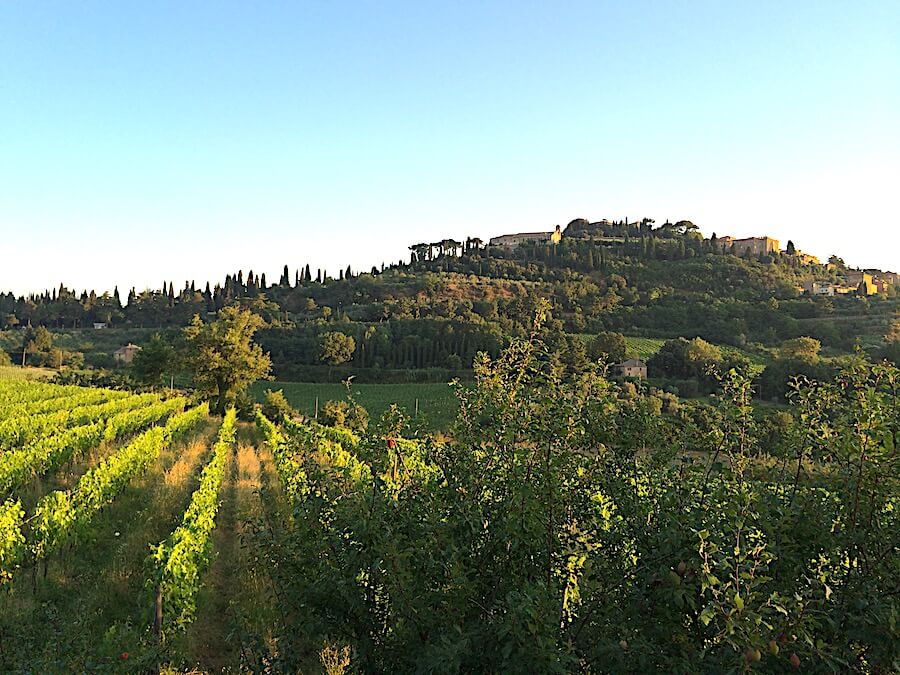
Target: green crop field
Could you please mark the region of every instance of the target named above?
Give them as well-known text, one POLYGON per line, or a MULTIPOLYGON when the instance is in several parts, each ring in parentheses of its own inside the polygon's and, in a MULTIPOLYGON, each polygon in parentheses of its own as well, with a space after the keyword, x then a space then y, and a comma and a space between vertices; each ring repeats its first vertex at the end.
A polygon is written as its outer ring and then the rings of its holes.
POLYGON ((667 341, 664 339, 627 336, 625 338, 629 357, 637 358, 645 361, 658 353, 662 346, 667 341))
POLYGON ((16 366, 0 366, 0 380, 47 380, 53 377, 56 371, 49 369, 28 367, 24 368, 16 366))
MULTIPOLYGON (((439 430, 446 430, 455 418, 458 406, 453 390, 448 384, 436 383, 415 384, 354 384, 351 389, 357 401, 369 411, 371 418, 375 420, 394 403, 412 417, 415 415, 417 399, 419 416, 424 416, 429 427, 439 430)), ((317 397, 320 408, 328 400, 346 400, 348 390, 341 384, 289 382, 271 382, 259 382, 254 385, 253 392, 257 400, 261 400, 266 389, 283 390, 288 401, 304 415, 313 416, 317 397)))

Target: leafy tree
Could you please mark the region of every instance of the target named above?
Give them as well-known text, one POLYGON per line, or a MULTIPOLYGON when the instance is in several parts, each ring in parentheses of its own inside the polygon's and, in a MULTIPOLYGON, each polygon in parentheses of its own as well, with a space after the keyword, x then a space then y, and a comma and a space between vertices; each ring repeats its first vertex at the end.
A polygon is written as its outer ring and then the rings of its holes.
POLYGON ((627 344, 625 338, 621 333, 613 332, 600 332, 591 342, 587 353, 591 359, 596 361, 602 357, 607 364, 619 363, 625 360, 627 351, 627 344))
POLYGON ((62 349, 58 347, 54 347, 41 354, 41 365, 47 366, 60 369, 64 366, 77 368, 82 366, 84 362, 84 353, 77 351, 73 351, 62 349))
POLYGON ((350 361, 356 348, 356 344, 354 338, 338 331, 330 331, 322 334, 321 338, 319 355, 319 359, 330 366, 340 365, 350 361))
POLYGON ((459 388, 460 412, 450 437, 413 439, 403 424, 381 424, 357 441, 310 427, 297 430, 282 446, 300 488, 294 494, 294 521, 281 533, 270 568, 284 600, 297 610, 284 634, 317 650, 330 636, 341 635, 358 672, 742 672, 791 672, 802 664, 805 672, 892 672, 900 653, 896 594, 898 529, 896 434, 896 370, 859 361, 847 364, 838 381, 801 385, 792 399, 793 412, 759 422, 750 403, 751 381, 738 373, 722 376, 714 406, 686 406, 665 395, 640 396, 587 370, 577 378, 560 378, 554 346, 542 344, 543 333, 529 326, 529 340, 515 340, 498 358, 478 357, 473 385, 459 388))
POLYGON ((797 360, 813 363, 818 362, 821 343, 819 340, 809 337, 798 337, 782 343, 778 350, 779 358, 797 360))
POLYGON ((204 323, 197 315, 184 330, 185 344, 185 362, 192 373, 195 387, 213 404, 212 409, 219 414, 223 414, 228 406, 234 403, 237 395, 258 379, 270 378, 271 364, 270 358, 253 339, 255 333, 266 324, 264 320, 253 312, 231 305, 220 311, 218 319, 211 323, 204 323))
POLYGON ((900 365, 900 340, 896 340, 887 343, 882 349, 879 355, 879 358, 892 362, 895 364, 900 365))
POLYGON ((794 244, 793 241, 789 240, 786 247, 786 254, 792 256, 796 254, 796 249, 794 244))
POLYGON ((52 335, 48 329, 40 325, 37 329, 30 329, 25 333, 22 356, 22 366, 27 365, 27 354, 39 355, 48 353, 52 347, 53 341, 52 335))
POLYGON ((722 362, 722 354, 721 349, 700 338, 689 340, 682 338, 666 341, 657 354, 648 361, 648 369, 655 375, 660 374, 671 377, 692 378, 702 379, 708 376, 709 368, 722 362))
POLYGON ((131 365, 133 375, 141 383, 154 388, 159 386, 163 375, 167 373, 172 373, 176 365, 176 349, 157 332, 142 347, 135 355, 131 365))

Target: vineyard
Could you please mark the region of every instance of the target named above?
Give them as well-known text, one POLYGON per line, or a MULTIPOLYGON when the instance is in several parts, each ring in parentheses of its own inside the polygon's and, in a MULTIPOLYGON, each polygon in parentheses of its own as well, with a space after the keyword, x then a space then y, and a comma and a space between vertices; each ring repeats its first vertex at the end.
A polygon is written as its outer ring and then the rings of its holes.
POLYGON ((269 419, 257 408, 252 421, 239 421, 233 408, 220 419, 184 398, 27 382, 0 382, 0 666, 2 672, 784 672, 891 672, 900 658, 897 624, 899 373, 891 367, 856 363, 835 382, 798 387, 791 415, 804 423, 771 427, 754 417, 746 378, 724 375, 716 406, 664 417, 598 375, 564 382, 545 366, 536 344, 519 341, 494 362, 478 361, 476 384, 456 388, 460 413, 448 434, 426 435, 399 407, 389 407, 363 434, 292 418, 269 419))

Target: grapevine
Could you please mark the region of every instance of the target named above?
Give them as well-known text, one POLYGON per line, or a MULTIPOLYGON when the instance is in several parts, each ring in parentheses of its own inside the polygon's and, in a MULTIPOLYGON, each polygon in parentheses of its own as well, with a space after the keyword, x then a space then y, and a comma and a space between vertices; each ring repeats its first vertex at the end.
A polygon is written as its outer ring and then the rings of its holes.
POLYGON ((154 581, 161 603, 166 609, 169 624, 182 627, 192 620, 196 607, 196 596, 201 584, 201 575, 208 565, 210 556, 210 536, 215 526, 215 520, 219 505, 218 495, 229 456, 234 443, 236 428, 236 414, 233 408, 227 412, 213 449, 212 460, 204 467, 198 489, 194 492, 181 524, 166 541, 159 544, 151 556, 152 564, 156 571, 154 581))

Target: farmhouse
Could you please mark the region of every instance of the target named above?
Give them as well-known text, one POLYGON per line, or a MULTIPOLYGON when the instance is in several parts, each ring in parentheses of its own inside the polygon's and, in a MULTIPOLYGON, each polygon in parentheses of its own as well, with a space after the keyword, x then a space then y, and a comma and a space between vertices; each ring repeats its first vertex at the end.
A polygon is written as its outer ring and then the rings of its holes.
POLYGON ((561 240, 562 236, 561 228, 558 224, 554 231, 546 232, 525 233, 509 234, 491 238, 489 242, 491 246, 498 246, 504 248, 513 248, 523 243, 532 242, 544 243, 548 242, 557 243, 561 240))
POLYGON ((130 343, 129 344, 118 349, 113 353, 113 357, 117 364, 126 365, 131 364, 137 352, 141 351, 141 347, 130 343))
POLYGON ((647 379, 647 367, 646 363, 638 359, 630 359, 618 364, 613 365, 612 369, 614 376, 621 377, 633 377, 643 379, 647 379))

